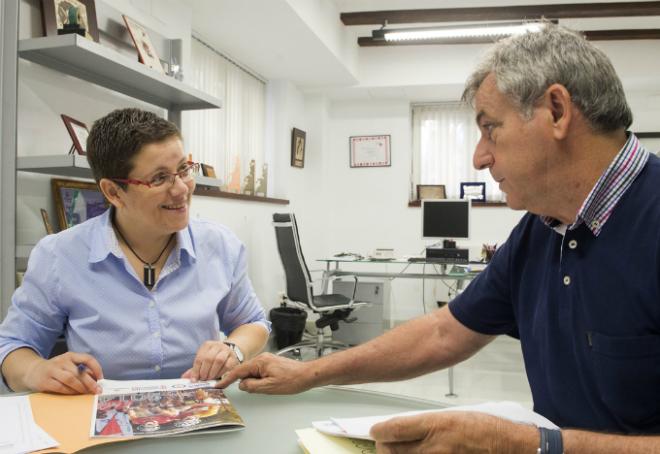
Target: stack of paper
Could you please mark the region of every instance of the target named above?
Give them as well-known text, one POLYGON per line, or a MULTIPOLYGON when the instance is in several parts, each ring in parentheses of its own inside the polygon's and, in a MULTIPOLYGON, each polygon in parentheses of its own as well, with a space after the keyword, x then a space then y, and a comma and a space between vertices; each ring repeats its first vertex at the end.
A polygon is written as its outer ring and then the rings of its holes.
POLYGON ((54 447, 59 444, 36 424, 33 418, 30 402, 28 396, 9 396, 0 398, 0 454, 13 454, 24 453, 54 447))
POLYGON ((329 453, 336 454, 344 454, 374 452, 373 444, 367 446, 363 443, 373 443, 369 434, 372 426, 395 417, 408 416, 429 413, 460 411, 485 413, 506 419, 516 423, 531 425, 553 429, 559 429, 556 425, 546 418, 513 402, 489 402, 483 404, 451 407, 446 408, 367 417, 349 418, 333 418, 329 420, 312 422, 313 428, 297 430, 300 444, 309 454, 329 453))

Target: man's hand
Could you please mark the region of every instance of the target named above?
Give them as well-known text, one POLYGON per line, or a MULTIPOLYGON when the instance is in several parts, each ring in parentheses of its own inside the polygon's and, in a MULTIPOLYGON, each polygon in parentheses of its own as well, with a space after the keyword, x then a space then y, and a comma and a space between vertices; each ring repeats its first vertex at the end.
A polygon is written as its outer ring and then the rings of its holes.
POLYGON ((182 378, 187 378, 194 382, 200 380, 213 380, 218 378, 239 364, 237 357, 230 347, 221 341, 205 341, 198 350, 193 363, 193 367, 183 373, 182 378))
POLYGON ((308 364, 267 353, 263 353, 252 360, 241 365, 230 371, 218 382, 217 387, 224 388, 240 378, 241 382, 239 386, 241 390, 253 393, 276 394, 292 394, 301 392, 313 387, 305 378, 305 374, 308 370, 308 364))
POLYGON ((23 381, 28 388, 35 391, 63 394, 99 394, 102 390, 96 381, 103 378, 102 368, 96 359, 89 354, 68 352, 47 360, 42 358, 37 359, 26 369, 23 381))
POLYGON ((490 453, 533 452, 539 445, 538 431, 535 427, 514 423, 504 419, 478 412, 444 412, 440 413, 430 413, 407 417, 397 417, 373 426, 370 433, 376 442, 377 453, 409 453, 426 452, 442 454, 447 453, 490 453))

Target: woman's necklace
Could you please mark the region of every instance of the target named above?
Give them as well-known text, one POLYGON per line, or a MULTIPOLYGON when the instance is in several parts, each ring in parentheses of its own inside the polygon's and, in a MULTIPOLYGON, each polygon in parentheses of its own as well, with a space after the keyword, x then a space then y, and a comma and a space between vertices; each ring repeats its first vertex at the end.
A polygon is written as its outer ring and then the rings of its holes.
POLYGON ((158 256, 154 261, 150 263, 142 259, 135 251, 127 241, 122 234, 118 227, 115 224, 115 229, 117 233, 133 254, 144 264, 143 273, 143 282, 146 287, 151 290, 155 283, 155 268, 152 266, 157 263, 165 251, 175 235, 175 233, 172 234, 158 256))

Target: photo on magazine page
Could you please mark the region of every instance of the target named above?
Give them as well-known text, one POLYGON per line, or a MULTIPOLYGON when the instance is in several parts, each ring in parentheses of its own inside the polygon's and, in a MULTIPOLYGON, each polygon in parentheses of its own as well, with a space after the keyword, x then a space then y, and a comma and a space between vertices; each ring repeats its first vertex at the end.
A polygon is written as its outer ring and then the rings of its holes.
POLYGON ((198 388, 196 389, 164 390, 118 394, 105 394, 96 396, 95 414, 92 429, 92 436, 100 437, 165 436, 212 428, 217 429, 239 428, 244 426, 242 419, 221 389, 211 388, 198 388))

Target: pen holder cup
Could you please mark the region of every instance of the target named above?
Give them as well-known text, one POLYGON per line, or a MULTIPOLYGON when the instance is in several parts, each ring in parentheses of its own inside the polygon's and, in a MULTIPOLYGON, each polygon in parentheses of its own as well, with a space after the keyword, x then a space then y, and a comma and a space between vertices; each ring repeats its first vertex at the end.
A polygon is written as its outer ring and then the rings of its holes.
POLYGON ((277 307, 270 310, 269 314, 275 336, 275 339, 278 350, 300 342, 304 331, 307 317, 307 313, 303 310, 290 307, 277 307))

